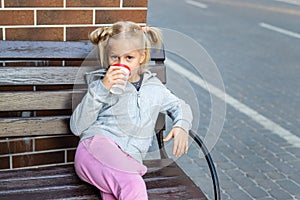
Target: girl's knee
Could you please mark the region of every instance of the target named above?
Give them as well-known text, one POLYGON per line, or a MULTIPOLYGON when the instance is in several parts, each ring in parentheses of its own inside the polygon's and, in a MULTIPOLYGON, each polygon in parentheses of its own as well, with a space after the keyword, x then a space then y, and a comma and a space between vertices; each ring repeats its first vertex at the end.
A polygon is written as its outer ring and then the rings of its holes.
POLYGON ((138 175, 133 175, 125 181, 122 188, 120 192, 120 199, 129 200, 136 199, 143 200, 147 200, 148 198, 147 192, 146 185, 142 177, 138 175))
POLYGON ((117 200, 113 194, 109 193, 107 193, 101 192, 101 196, 103 200, 117 200))

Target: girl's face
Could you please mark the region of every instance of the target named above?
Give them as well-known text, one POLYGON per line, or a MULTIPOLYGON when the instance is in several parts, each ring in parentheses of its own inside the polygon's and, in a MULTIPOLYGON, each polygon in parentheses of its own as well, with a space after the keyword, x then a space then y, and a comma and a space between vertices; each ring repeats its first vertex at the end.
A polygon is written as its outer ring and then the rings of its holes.
POLYGON ((109 65, 118 64, 124 64, 128 66, 131 70, 131 77, 133 78, 137 76, 140 68, 140 64, 144 61, 146 55, 145 51, 141 51, 134 43, 136 43, 126 39, 115 39, 111 38, 109 42, 108 57, 109 65))

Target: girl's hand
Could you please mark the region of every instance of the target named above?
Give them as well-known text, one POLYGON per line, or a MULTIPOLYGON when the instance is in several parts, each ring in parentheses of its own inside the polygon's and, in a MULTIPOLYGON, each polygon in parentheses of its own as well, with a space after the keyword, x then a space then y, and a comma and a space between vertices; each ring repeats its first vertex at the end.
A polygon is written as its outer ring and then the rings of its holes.
POLYGON ((116 84, 125 84, 127 79, 126 78, 126 74, 120 67, 116 66, 110 66, 106 73, 106 74, 102 80, 102 82, 107 90, 110 90, 113 85, 116 84))
POLYGON ((170 140, 172 138, 174 138, 173 155, 175 155, 177 157, 181 156, 182 154, 187 153, 188 149, 188 134, 186 131, 179 127, 174 127, 167 136, 167 137, 162 140, 165 142, 166 142, 170 140))

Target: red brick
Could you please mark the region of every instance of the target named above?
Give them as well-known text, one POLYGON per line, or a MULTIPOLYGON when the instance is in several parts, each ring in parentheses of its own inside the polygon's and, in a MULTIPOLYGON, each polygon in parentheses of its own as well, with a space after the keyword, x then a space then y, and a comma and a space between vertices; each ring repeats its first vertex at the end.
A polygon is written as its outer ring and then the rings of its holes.
POLYGON ((68 7, 120 7, 120 0, 83 0, 67 0, 66 5, 68 7))
POLYGON ((4 142, 6 141, 0 143, 0 155, 1 155, 9 154, 9 142, 4 142))
POLYGON ((79 140, 79 138, 71 135, 72 136, 68 136, 54 137, 44 138, 36 139, 35 142, 35 149, 36 151, 47 150, 62 149, 69 148, 73 148, 77 147, 79 140))
POLYGON ((148 0, 123 0, 123 6, 126 7, 147 7, 148 5, 148 0))
POLYGON ((24 140, 8 141, 0 142, 0 155, 8 154, 19 153, 28 152, 32 152, 33 149, 32 144, 32 140, 30 139, 26 139, 28 140, 24 140))
POLYGON ((8 155, 7 157, 0 157, 0 169, 9 169, 10 167, 10 163, 8 155))
POLYGON ((0 10, 0 24, 3 25, 33 25, 34 23, 34 14, 33 10, 0 10))
POLYGON ((57 41, 61 41, 64 39, 63 36, 64 33, 63 28, 7 28, 6 31, 6 39, 9 40, 42 40, 57 41))
POLYGON ((17 0, 6 0, 4 5, 6 6, 4 7, 63 7, 63 0, 50 0, 52 1, 38 0, 23 1, 17 0))
POLYGON ((74 161, 76 150, 68 150, 67 153, 67 162, 74 162, 74 161))
POLYGON ((96 23, 99 24, 114 23, 121 20, 128 21, 132 21, 138 23, 146 23, 147 10, 97 10, 96 13, 96 23))
POLYGON ((68 24, 92 24, 93 20, 93 11, 91 10, 41 10, 37 11, 37 24, 40 25, 49 25, 68 24))
POLYGON ((67 27, 66 30, 66 40, 69 41, 87 40, 89 40, 88 37, 89 33, 90 33, 98 27, 67 27))
POLYGON ((53 152, 43 153, 31 154, 25 155, 13 156, 12 160, 13 162, 13 168, 18 168, 22 167, 35 166, 46 165, 53 164, 64 163, 65 159, 65 153, 64 151, 61 151, 57 152, 53 152))
MULTIPOLYGON (((33 86, 15 85, 11 86, 1 86, 0 89, 1 92, 4 91, 33 91, 33 86)), ((6 117, 16 117, 21 116, 21 111, 16 111, 18 112, 1 112, 1 116, 6 117), (13 114, 14 113, 16 114, 13 114), (13 115, 10 115, 11 114, 13 115)), ((10 66, 11 65, 8 65, 12 63, 6 63, 5 62, 6 66, 10 66)), ((1 142, 3 142, 2 140, 1 142)))

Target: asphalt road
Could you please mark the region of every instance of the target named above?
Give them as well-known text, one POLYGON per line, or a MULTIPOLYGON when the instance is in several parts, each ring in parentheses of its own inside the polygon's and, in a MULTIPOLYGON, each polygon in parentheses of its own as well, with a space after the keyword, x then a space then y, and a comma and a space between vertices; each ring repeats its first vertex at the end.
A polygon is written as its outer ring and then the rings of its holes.
MULTIPOLYGON (((223 81, 225 90, 209 82, 221 91, 214 92, 197 83, 205 78, 196 73, 192 66, 177 55, 167 54, 172 62, 168 62, 169 74, 169 87, 176 89, 176 94, 187 99, 196 97, 197 104, 193 105, 194 111, 199 114, 199 135, 205 137, 213 116, 212 105, 212 96, 217 96, 226 106, 225 122, 214 146, 212 148, 212 154, 217 166, 222 190, 222 199, 300 199, 300 75, 300 0, 295 0, 200 0, 149 0, 147 23, 156 27, 167 28, 182 33, 201 45, 208 53, 215 63, 223 81), (194 96, 189 96, 185 87, 176 77, 176 72, 186 80, 194 92, 194 96), (182 71, 173 66, 181 67, 187 71, 182 71), (195 73, 196 77, 191 76, 188 72, 195 73), (227 94, 227 99, 221 96, 227 94)), ((203 164, 196 159, 197 151, 190 150, 189 156, 181 158, 182 165, 199 186, 211 197, 211 188, 207 186, 210 180, 203 164)), ((196 54, 190 50, 186 49, 187 54, 196 54)), ((221 120, 215 122, 223 125, 221 120)), ((181 42, 173 40, 177 43, 181 42)))

